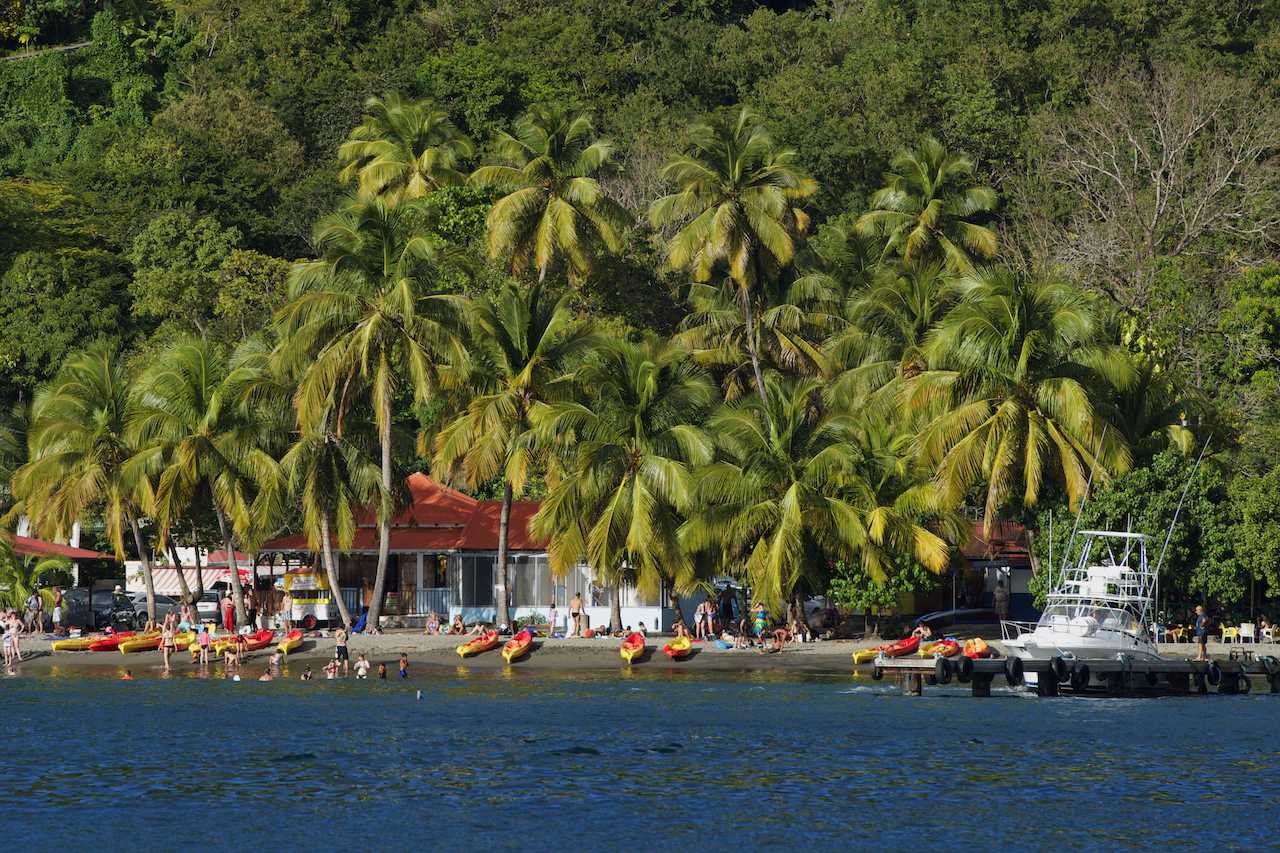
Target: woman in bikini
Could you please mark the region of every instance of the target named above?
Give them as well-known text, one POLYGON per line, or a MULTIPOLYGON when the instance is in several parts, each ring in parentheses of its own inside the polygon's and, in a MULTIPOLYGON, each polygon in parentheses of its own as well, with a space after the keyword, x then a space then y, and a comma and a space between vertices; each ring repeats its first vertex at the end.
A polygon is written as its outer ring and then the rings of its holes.
POLYGON ((164 672, 170 672, 170 657, 176 650, 175 635, 174 631, 175 615, 172 611, 165 616, 161 632, 161 648, 164 664, 164 672))

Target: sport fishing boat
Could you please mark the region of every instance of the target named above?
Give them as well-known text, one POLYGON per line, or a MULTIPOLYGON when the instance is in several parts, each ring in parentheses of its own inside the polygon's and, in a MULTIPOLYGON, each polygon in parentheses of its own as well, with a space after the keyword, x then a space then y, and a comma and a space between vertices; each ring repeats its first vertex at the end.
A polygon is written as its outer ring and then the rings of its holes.
MULTIPOLYGON (((1109 531, 1081 531, 1084 540, 1081 554, 1073 569, 1064 566, 1061 577, 1053 578, 1043 613, 1037 623, 1002 621, 1003 644, 1009 655, 1031 660, 1116 658, 1120 654, 1134 660, 1159 660, 1158 650, 1147 629, 1152 624, 1157 587, 1157 573, 1148 567, 1146 534, 1109 531)), ((1034 683, 1030 672, 1027 681, 1034 683)))

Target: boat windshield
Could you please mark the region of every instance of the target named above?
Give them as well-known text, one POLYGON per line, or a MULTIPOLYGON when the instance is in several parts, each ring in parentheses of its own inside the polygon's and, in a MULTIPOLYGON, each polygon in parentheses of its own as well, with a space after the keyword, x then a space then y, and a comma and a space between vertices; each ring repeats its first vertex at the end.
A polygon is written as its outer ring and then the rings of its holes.
POLYGON ((1049 606, 1042 614, 1038 625, 1059 630, 1066 630, 1074 623, 1079 625, 1079 620, 1092 619, 1098 627, 1113 630, 1118 630, 1136 634, 1139 630, 1139 623, 1137 617, 1129 611, 1107 606, 1097 606, 1086 603, 1058 604, 1049 606))

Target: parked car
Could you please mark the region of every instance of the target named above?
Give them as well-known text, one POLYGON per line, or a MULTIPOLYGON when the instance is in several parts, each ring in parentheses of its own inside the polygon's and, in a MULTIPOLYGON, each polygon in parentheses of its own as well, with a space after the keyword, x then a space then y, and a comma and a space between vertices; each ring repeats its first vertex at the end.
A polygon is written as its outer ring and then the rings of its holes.
POLYGON ((968 637, 977 636, 989 639, 999 639, 1001 635, 1000 619, 993 609, 956 609, 925 614, 914 621, 914 625, 926 624, 935 636, 949 634, 968 637))
POLYGON ((140 620, 132 599, 126 594, 122 594, 119 598, 114 594, 112 582, 96 582, 90 598, 90 608, 92 612, 92 629, 99 630, 109 626, 118 630, 134 630, 145 625, 145 608, 140 620))
POLYGON ((222 594, 219 589, 211 589, 205 591, 196 603, 198 618, 200 622, 220 623, 219 604, 222 594))
MULTIPOLYGON (((180 611, 180 601, 168 595, 156 594, 155 599, 156 620, 162 620, 171 612, 180 611)), ((143 624, 145 624, 147 612, 147 600, 145 592, 136 592, 128 594, 136 613, 142 616, 143 624)))

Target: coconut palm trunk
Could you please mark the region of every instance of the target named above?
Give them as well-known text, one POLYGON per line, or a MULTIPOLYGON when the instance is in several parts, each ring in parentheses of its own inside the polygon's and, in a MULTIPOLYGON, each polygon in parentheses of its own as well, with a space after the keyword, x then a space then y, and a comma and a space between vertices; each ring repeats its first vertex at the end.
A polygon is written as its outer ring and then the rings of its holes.
POLYGON ((155 596, 154 581, 152 571, 152 566, 149 553, 136 518, 130 515, 128 519, 139 555, 146 593, 148 618, 153 623, 156 618, 155 596))
MULTIPOLYGON (((379 512, 379 540, 378 559, 373 594, 366 623, 365 631, 378 631, 385 590, 387 567, 389 559, 390 532, 392 519, 389 509, 384 503, 379 512)), ((391 442, 391 405, 389 389, 383 388, 379 400, 380 415, 381 475, 384 502, 389 501, 392 487, 391 442)))
POLYGON ((321 512, 319 521, 322 545, 322 555, 331 593, 335 601, 345 628, 349 633, 352 626, 351 616, 342 598, 339 583, 339 579, 330 536, 330 521, 328 512, 321 512))
POLYGON ((769 420, 764 382, 757 346, 754 314, 751 304, 751 295, 747 289, 742 289, 742 297, 746 330, 746 342, 748 351, 752 364, 754 381, 759 398, 766 407, 766 419, 769 420))
POLYGON ((237 622, 242 625, 247 623, 247 612, 244 605, 243 591, 239 576, 238 566, 235 556, 234 546, 225 515, 220 507, 215 504, 215 511, 227 558, 233 595, 233 601, 236 613, 237 622))
POLYGON ((620 583, 612 586, 609 591, 611 597, 610 608, 610 632, 615 634, 622 631, 623 627, 621 612, 621 594, 622 588, 620 583))
POLYGON ((505 481, 499 523, 499 536, 495 588, 497 600, 497 621, 499 625, 510 625, 510 614, 508 604, 508 547, 510 516, 513 499, 513 487, 509 481, 505 481))

